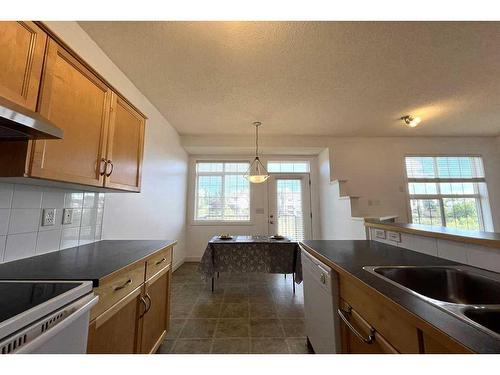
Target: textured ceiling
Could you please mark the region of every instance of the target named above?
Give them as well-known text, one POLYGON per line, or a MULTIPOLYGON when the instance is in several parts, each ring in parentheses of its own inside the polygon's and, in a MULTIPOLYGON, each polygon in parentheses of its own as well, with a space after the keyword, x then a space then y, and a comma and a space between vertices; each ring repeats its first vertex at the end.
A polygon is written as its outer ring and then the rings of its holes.
POLYGON ((500 135, 500 23, 410 22, 79 22, 82 27, 161 112, 181 134, 253 134, 252 121, 263 121, 262 133, 295 135, 378 136, 469 135, 500 135), (398 118, 406 114, 420 115, 423 121, 419 127, 411 129, 404 127, 398 118))

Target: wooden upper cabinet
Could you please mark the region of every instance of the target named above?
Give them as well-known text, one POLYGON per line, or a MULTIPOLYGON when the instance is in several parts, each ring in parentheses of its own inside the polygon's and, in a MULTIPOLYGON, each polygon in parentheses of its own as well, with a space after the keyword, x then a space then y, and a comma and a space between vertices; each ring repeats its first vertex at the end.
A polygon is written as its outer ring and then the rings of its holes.
POLYGON ((103 186, 104 178, 102 171, 111 102, 111 90, 95 75, 53 40, 49 39, 46 56, 38 109, 41 114, 64 131, 64 140, 38 140, 34 142, 33 153, 30 168, 30 176, 34 177, 94 186, 103 186))
POLYGON ((0 141, 0 177, 23 177, 54 181, 134 192, 140 192, 145 124, 145 117, 122 97, 113 91, 103 78, 47 31, 34 22, 0 22, 0 96, 14 103, 35 111, 63 130, 64 135, 62 140, 46 140, 0 141))
POLYGON ((47 34, 32 22, 24 22, 6 21, 0 23, 0 96, 31 110, 35 110, 36 108, 41 75, 47 39, 47 34))
POLYGON ((135 191, 140 191, 142 159, 143 155, 145 120, 142 115, 114 92, 112 96, 111 112, 107 146, 107 157, 108 163, 104 186, 117 189, 135 191))

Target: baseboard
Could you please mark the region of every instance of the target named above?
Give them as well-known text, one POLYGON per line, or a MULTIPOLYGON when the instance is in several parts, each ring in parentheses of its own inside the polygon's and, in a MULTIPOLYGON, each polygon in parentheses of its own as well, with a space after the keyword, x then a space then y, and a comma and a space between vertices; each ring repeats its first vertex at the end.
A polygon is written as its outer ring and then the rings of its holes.
POLYGON ((191 257, 187 257, 183 260, 186 262, 200 262, 201 260, 201 256, 189 256, 191 257))
POLYGON ((185 262, 185 258, 172 265, 172 272, 173 272, 183 265, 185 262))

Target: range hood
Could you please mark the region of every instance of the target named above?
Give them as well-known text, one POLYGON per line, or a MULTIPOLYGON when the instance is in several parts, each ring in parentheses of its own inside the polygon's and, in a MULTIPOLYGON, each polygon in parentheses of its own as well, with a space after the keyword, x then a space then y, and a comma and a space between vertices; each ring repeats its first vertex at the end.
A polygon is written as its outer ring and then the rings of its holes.
POLYGON ((63 139, 63 130, 57 127, 41 116, 37 113, 24 108, 1 97, 0 98, 0 140, 15 140, 38 139, 63 139))

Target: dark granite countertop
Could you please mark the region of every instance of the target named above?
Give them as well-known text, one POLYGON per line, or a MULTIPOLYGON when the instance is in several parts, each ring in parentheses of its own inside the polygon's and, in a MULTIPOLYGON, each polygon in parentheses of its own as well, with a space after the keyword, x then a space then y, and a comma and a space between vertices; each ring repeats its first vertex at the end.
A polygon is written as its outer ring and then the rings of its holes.
POLYGON ((92 280, 94 287, 99 285, 99 280, 127 266, 145 258, 163 248, 176 243, 170 240, 105 240, 79 246, 6 263, 0 265, 0 280, 92 280))
POLYGON ((423 266, 442 265, 454 265, 458 263, 408 250, 374 241, 364 240, 315 240, 302 242, 303 247, 314 256, 333 267, 342 269, 392 300, 410 312, 424 320, 477 353, 500 353, 500 340, 446 312, 424 300, 362 269, 365 266, 388 265, 419 265, 423 266))

